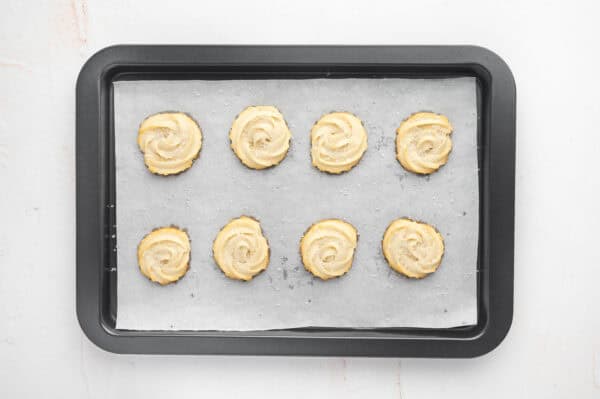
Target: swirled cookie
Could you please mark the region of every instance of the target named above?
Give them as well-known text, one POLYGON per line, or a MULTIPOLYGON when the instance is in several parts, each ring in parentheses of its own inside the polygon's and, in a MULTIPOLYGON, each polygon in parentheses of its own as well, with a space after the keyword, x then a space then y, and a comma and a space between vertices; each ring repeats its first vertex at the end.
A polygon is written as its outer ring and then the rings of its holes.
POLYGON ((174 227, 165 227, 153 231, 144 237, 138 246, 137 254, 139 267, 142 274, 151 280, 160 284, 165 285, 179 280, 187 271, 189 267, 190 253, 190 241, 186 232, 174 227))
POLYGON ((272 106, 251 106, 244 109, 236 118, 233 123, 229 134, 232 149, 243 164, 252 169, 263 169, 277 165, 284 159, 289 148, 291 134, 285 121, 278 109, 272 106))
POLYGON ((409 277, 416 278, 422 278, 436 271, 441 262, 444 252, 444 242, 440 233, 433 227, 425 223, 416 222, 405 218, 394 220, 389 226, 384 234, 382 245, 384 255, 391 268, 409 277))
POLYGON ((360 119, 352 114, 347 112, 334 112, 322 116, 311 129, 311 150, 312 164, 317 168, 322 171, 334 174, 339 174, 350 170, 359 162, 367 148, 367 133, 360 119))
POLYGON ((269 259, 269 246, 267 240, 263 235, 259 222, 252 218, 244 216, 232 220, 220 230, 213 244, 213 255, 216 262, 226 276, 232 279, 245 280, 250 280, 256 275, 268 267, 269 259))
POLYGON ((144 120, 139 129, 137 141, 140 149, 144 155, 144 161, 147 167, 152 173, 160 175, 170 175, 180 173, 191 167, 194 160, 198 157, 202 144, 202 132, 197 123, 190 117, 183 113, 160 113, 151 116, 144 120))
POLYGON ((326 219, 314 224, 309 228, 301 239, 300 248, 302 261, 306 269, 314 275, 324 280, 340 276, 344 274, 351 268, 358 238, 356 229, 350 224, 344 221, 336 219, 326 219))
POLYGON ((421 112, 411 115, 407 120, 403 121, 397 130, 396 145, 397 158, 403 167, 412 172, 420 174, 429 174, 436 171, 447 162, 449 154, 452 148, 452 141, 450 136, 453 129, 449 121, 445 116, 429 112, 421 112))

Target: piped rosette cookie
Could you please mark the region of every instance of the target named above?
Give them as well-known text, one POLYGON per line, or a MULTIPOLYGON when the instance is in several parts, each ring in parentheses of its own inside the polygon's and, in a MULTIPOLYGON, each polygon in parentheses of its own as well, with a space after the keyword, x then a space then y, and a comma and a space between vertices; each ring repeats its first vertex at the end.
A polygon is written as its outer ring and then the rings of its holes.
POLYGON ((311 156, 313 166, 322 171, 333 174, 339 174, 348 171, 358 164, 367 149, 367 132, 360 119, 351 113, 345 112, 334 112, 325 115, 320 118, 311 129, 311 156))
POLYGON ((153 115, 144 120, 139 128, 137 140, 140 149, 144 155, 144 163, 152 173, 160 175, 171 175, 180 173, 190 168, 198 156, 202 146, 202 132, 197 123, 189 116, 183 113, 176 112, 172 113, 161 113, 153 115))
POLYGON ((245 216, 243 216, 232 220, 220 230, 213 244, 213 256, 217 264, 228 278, 248 281, 261 272, 266 269, 269 263, 270 252, 268 242, 264 236, 259 222, 255 219, 245 216))
POLYGON ((231 148, 243 164, 252 169, 263 169, 275 166, 285 158, 290 145, 291 133, 282 115, 278 109, 272 106, 251 106, 244 109, 235 119, 230 130, 229 136, 231 143, 231 148))
POLYGON ((452 146, 451 136, 453 129, 447 117, 437 114, 429 112, 420 112, 412 115, 407 119, 403 121, 397 130, 396 143, 396 148, 397 158, 403 167, 412 172, 419 174, 430 174, 436 171, 447 162, 452 146))
POLYGON ((142 274, 151 280, 160 284, 165 285, 177 281, 186 273, 189 268, 191 246, 189 238, 186 232, 175 227, 165 227, 154 230, 144 237, 138 245, 137 255, 139 267, 142 274))
POLYGON ((339 219, 326 219, 313 224, 305 233, 301 240, 300 249, 302 261, 306 269, 314 275, 324 280, 341 276, 349 271, 352 266, 355 250, 357 246, 358 235, 356 230, 351 224, 339 219))
POLYGON ((440 233, 432 226, 428 224, 414 221, 406 218, 401 218, 392 222, 386 230, 383 237, 382 246, 384 255, 391 268, 408 277, 415 278, 422 278, 436 271, 440 264, 444 253, 444 242, 440 233))

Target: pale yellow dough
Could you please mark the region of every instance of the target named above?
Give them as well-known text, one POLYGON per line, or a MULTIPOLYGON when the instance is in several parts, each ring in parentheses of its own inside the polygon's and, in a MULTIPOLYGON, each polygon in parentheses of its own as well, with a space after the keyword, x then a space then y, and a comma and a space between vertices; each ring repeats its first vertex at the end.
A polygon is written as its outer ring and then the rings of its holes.
POLYGON ((186 232, 174 227, 165 227, 153 231, 143 238, 138 247, 137 255, 139 267, 142 274, 151 280, 160 284, 165 285, 179 280, 187 271, 189 267, 190 255, 190 241, 186 232))
POLYGON ((183 113, 160 113, 151 116, 144 120, 139 129, 137 141, 140 148, 144 155, 144 161, 148 169, 153 173, 160 175, 170 175, 180 173, 191 167, 193 162, 199 154, 202 144, 202 132, 197 123, 190 117, 183 113))
POLYGON ((450 152, 452 148, 451 134, 453 129, 448 119, 443 115, 427 112, 420 112, 412 115, 407 119, 403 121, 397 130, 396 145, 397 158, 404 168, 412 172, 420 174, 429 174, 434 172, 446 163, 450 152))
POLYGON ((405 218, 394 220, 385 231, 382 243, 383 253, 391 268, 409 277, 416 278, 422 278, 436 271, 441 262, 444 252, 444 242, 440 233, 433 227, 425 223, 416 222, 405 218))
POLYGON ((233 123, 229 134, 232 149, 243 164, 252 169, 265 169, 279 164, 285 157, 289 148, 291 135, 283 116, 278 109, 272 106, 251 106, 244 109, 236 118, 233 123))
POLYGON ((312 164, 320 170, 328 173, 337 174, 348 171, 354 167, 361 159, 367 148, 367 133, 360 119, 351 113, 345 112, 335 112, 325 115, 318 120, 311 130, 311 150, 312 164))
POLYGON ((256 275, 268 267, 269 261, 269 246, 267 240, 263 235, 261 227, 258 221, 249 217, 244 216, 232 220, 220 230, 213 244, 213 255, 216 262, 226 276, 232 279, 245 280, 250 280, 256 275))
POLYGON ((301 239, 300 248, 302 260, 306 269, 314 275, 324 280, 340 276, 348 272, 352 265, 355 250, 357 245, 358 235, 356 229, 350 224, 344 221, 336 219, 327 219, 314 224, 310 227, 301 239))

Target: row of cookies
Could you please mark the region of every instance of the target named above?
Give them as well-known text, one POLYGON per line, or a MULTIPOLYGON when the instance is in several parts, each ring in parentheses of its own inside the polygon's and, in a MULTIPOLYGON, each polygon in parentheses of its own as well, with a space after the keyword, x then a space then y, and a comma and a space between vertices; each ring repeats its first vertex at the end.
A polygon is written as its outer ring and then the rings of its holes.
MULTIPOLYGON (((202 145, 202 131, 198 123, 185 113, 164 112, 153 115, 145 119, 139 128, 137 140, 147 167, 153 174, 166 175, 178 174, 190 168, 200 152, 202 145)), ((287 154, 292 136, 284 117, 278 109, 272 106, 251 106, 246 108, 235 118, 229 133, 232 149, 243 164, 252 169, 260 170, 278 165, 287 154)), ((453 128, 446 116, 429 112, 418 112, 402 121, 396 132, 396 157, 404 168, 417 174, 431 174, 447 162, 452 146, 451 135, 453 128)), ((312 164, 321 171, 333 174, 339 174, 348 171, 358 164, 367 149, 367 132, 361 120, 350 112, 334 112, 322 116, 311 129, 311 152, 312 164)))
MULTIPOLYGON (((444 252, 444 242, 440 233, 431 225, 404 218, 393 221, 385 231, 382 241, 382 248, 384 256, 391 268, 408 277, 415 278, 422 278, 436 271, 442 260, 444 252)), ((219 231, 213 243, 213 259, 226 276, 232 279, 248 281, 268 267, 270 259, 270 246, 257 219, 243 216, 232 220, 219 231)), ((326 219, 313 224, 304 234, 300 241, 300 253, 305 268, 315 276, 325 280, 341 276, 348 272, 352 266, 358 239, 358 231, 349 223, 339 219, 326 219)), ((152 231, 142 239, 138 246, 137 255, 140 272, 151 280, 163 285, 177 281, 188 271, 190 263, 191 245, 188 234, 183 230, 176 227, 164 227, 152 231)))

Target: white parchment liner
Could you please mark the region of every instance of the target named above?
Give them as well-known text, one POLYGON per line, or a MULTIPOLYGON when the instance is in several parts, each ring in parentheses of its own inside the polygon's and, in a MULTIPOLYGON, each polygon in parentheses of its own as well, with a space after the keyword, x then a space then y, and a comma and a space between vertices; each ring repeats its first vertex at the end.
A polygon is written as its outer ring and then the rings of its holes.
POLYGON ((118 299, 117 328, 144 330, 260 330, 312 326, 345 327, 422 327, 443 328, 475 324, 477 319, 476 274, 478 227, 477 132, 476 82, 474 78, 443 79, 332 79, 200 81, 123 81, 114 83, 114 99, 117 200, 117 255, 118 299), (201 124, 204 139, 200 156, 189 170, 177 176, 154 176, 146 168, 136 142, 138 124, 149 115, 166 110, 185 111, 201 124), (241 164, 229 147, 228 131, 236 115, 247 105, 274 105, 282 111, 293 135, 290 151, 279 166, 263 171, 250 170, 241 164), (392 219, 407 216, 430 223, 442 233, 447 248, 439 271, 422 280, 407 279, 389 268, 381 252, 381 238, 392 219), (454 127, 452 152, 447 164, 428 178, 406 172, 395 158, 395 130, 403 119, 422 109, 446 114, 454 127), (351 171, 337 177, 320 172, 310 165, 310 128, 321 115, 333 111, 350 111, 363 120, 368 133, 369 147, 360 163, 351 171), (232 281, 225 277, 212 260, 211 245, 219 229, 232 218, 247 214, 260 220, 271 247, 271 261, 267 270, 250 282, 232 281), (302 266, 298 248, 302 233, 313 223, 324 218, 342 218, 354 224, 360 236, 352 270, 344 277, 324 282, 312 277, 302 266), (142 237, 156 227, 175 224, 188 230, 192 243, 191 269, 179 282, 165 287, 149 282, 138 270, 135 250, 142 237))

